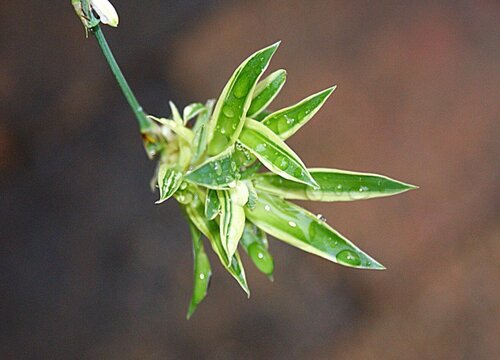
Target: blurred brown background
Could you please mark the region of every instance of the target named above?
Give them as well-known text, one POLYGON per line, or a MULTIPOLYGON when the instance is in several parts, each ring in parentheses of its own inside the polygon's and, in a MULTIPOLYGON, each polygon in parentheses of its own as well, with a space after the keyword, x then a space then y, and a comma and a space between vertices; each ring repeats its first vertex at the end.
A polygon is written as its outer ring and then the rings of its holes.
POLYGON ((335 83, 339 87, 318 115, 288 143, 311 165, 381 173, 418 185, 422 188, 396 197, 355 203, 305 204, 388 267, 385 273, 349 270, 272 240, 271 246, 278 266, 271 284, 244 259, 253 296, 248 299, 212 256, 215 273, 209 295, 190 322, 184 319, 191 291, 191 247, 187 228, 174 201, 157 207, 148 188, 154 165, 145 157, 134 120, 92 38, 88 41, 68 2, 1 1, 0 64, 0 238, 1 242, 0 359, 492 359, 499 355, 499 277, 500 273, 498 71, 499 7, 496 1, 154 1, 114 0, 122 19, 118 29, 105 29, 111 46, 144 107, 152 114, 168 114, 168 99, 181 105, 217 96, 235 67, 250 53, 279 39, 284 40, 270 67, 288 69, 288 82, 273 107, 285 106, 335 83))

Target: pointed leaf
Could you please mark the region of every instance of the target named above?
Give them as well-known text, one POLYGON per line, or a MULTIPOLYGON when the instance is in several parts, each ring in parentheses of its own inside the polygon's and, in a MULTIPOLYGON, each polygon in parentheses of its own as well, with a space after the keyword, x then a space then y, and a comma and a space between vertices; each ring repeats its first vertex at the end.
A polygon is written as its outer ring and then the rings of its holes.
POLYGON ((207 192, 205 203, 205 215, 209 220, 213 220, 220 212, 221 205, 220 204, 218 196, 216 190, 208 189, 207 192))
POLYGON ((197 194, 192 201, 185 205, 186 212, 189 218, 195 225, 201 233, 205 235, 209 240, 215 253, 217 254, 221 262, 228 272, 235 278, 249 297, 250 295, 249 289, 246 280, 245 272, 240 258, 238 252, 236 252, 230 263, 221 242, 219 231, 219 228, 217 224, 214 220, 208 220, 204 215, 203 202, 198 198, 199 194, 197 194))
POLYGON ((330 95, 335 90, 336 86, 334 86, 312 95, 306 98, 294 105, 277 111, 267 116, 262 122, 265 125, 269 128, 282 139, 285 140, 291 136, 296 132, 312 118, 323 105, 330 95))
POLYGON ((155 204, 159 204, 165 201, 171 197, 177 190, 180 186, 182 182, 183 173, 176 168, 169 165, 163 163, 159 165, 158 171, 158 175, 157 179, 160 195, 160 199, 155 204))
POLYGON ((217 190, 217 193, 221 207, 220 230, 221 242, 230 261, 236 250, 245 226, 245 213, 243 208, 248 200, 248 189, 241 181, 234 189, 224 190, 217 190))
POLYGON ((275 44, 258 51, 245 60, 236 70, 224 88, 217 102, 210 124, 211 139, 209 143, 209 155, 217 155, 235 143, 244 124, 246 114, 251 102, 253 92, 257 82, 262 74, 266 70, 271 58, 280 43, 275 44))
POLYGON ((175 104, 171 101, 169 101, 169 107, 170 105, 173 120, 178 124, 181 125, 183 124, 183 120, 180 114, 178 109, 175 104))
POLYGON ((247 222, 242 237, 240 241, 247 253, 258 270, 265 274, 272 279, 272 275, 274 271, 274 261, 272 256, 268 250, 268 243, 266 235, 261 229, 257 228, 254 224, 247 222))
POLYGON ((257 205, 253 211, 246 209, 248 219, 267 233, 289 244, 305 251, 346 266, 365 269, 374 269, 378 270, 385 269, 382 265, 358 248, 347 239, 313 214, 296 205, 279 198, 260 192, 257 205))
POLYGON ((381 175, 333 169, 317 168, 309 169, 310 173, 320 187, 319 189, 314 189, 308 186, 284 179, 272 173, 265 173, 255 174, 253 178, 254 184, 257 189, 287 199, 319 201, 347 201, 360 200, 395 195, 415 188, 417 187, 381 175))
POLYGON ((212 113, 214 102, 213 100, 209 100, 205 105, 205 111, 200 113, 195 124, 193 128, 194 136, 193 145, 194 151, 193 156, 191 161, 194 165, 198 164, 207 151, 208 145, 208 122, 212 113))
POLYGON ((189 319, 203 299, 206 297, 212 273, 210 263, 207 255, 204 249, 203 243, 201 240, 201 234, 191 221, 188 221, 192 239, 192 243, 194 264, 193 275, 194 275, 193 288, 193 292, 187 314, 187 318, 189 319))
POLYGON ((247 117, 253 118, 261 112, 267 108, 267 107, 274 99, 278 94, 282 88, 286 80, 286 70, 281 69, 274 72, 267 77, 263 80, 258 83, 253 93, 252 101, 249 109, 247 113, 247 117))
POLYGON ((184 108, 183 113, 183 123, 186 124, 190 120, 198 115, 202 112, 206 110, 205 106, 201 103, 192 103, 184 108))
POLYGON ((304 164, 300 159, 280 138, 264 125, 252 119, 247 119, 244 128, 241 132, 239 140, 241 144, 257 157, 263 165, 273 172, 287 179, 295 181, 316 187, 317 185, 309 173, 304 164))
POLYGON ((213 189, 227 189, 235 185, 235 182, 239 176, 238 166, 232 157, 233 149, 229 149, 215 157, 210 158, 193 170, 186 174, 185 179, 193 183, 213 189))

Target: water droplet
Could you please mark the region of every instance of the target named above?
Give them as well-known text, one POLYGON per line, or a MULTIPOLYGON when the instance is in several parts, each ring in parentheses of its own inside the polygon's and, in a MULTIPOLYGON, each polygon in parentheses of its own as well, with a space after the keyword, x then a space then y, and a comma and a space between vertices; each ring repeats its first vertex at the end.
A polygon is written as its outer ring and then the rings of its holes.
POLYGON ((226 132, 225 128, 221 128, 220 131, 221 134, 225 134, 226 132))
POLYGON ((267 250, 259 243, 256 242, 251 244, 248 248, 248 253, 257 268, 262 272, 267 275, 271 275, 274 270, 274 262, 271 256, 267 250))
POLYGON ((315 216, 321 221, 323 222, 327 222, 325 221, 327 220, 325 216, 319 213, 315 216))
POLYGON ((269 212, 271 209, 272 208, 268 205, 265 205, 264 209, 269 212))
POLYGON ((255 148, 255 151, 261 153, 265 151, 267 147, 267 144, 263 143, 265 144, 260 143, 262 144, 258 144, 255 148))
POLYGON ((291 221, 288 222, 288 223, 291 227, 295 228, 297 225, 295 222, 291 221))
POLYGON ((344 250, 340 252, 336 255, 336 257, 337 261, 341 264, 353 266, 358 266, 361 264, 361 260, 358 254, 353 251, 349 250, 344 250))
POLYGON ((289 164, 288 160, 284 157, 283 156, 280 160, 279 158, 279 168, 282 170, 286 170, 289 164))
POLYGON ((200 279, 203 280, 205 279, 205 274, 201 273, 199 276, 200 279))
POLYGON ((186 182, 182 182, 181 186, 180 187, 181 190, 185 190, 187 187, 187 183, 186 182))
POLYGON ((236 98, 242 98, 249 92, 247 91, 249 87, 248 82, 249 82, 248 78, 241 78, 237 83, 234 88, 234 94, 236 98))
POLYGON ((224 115, 229 118, 233 117, 234 115, 234 111, 230 106, 226 105, 225 107, 224 105, 223 111, 224 115))

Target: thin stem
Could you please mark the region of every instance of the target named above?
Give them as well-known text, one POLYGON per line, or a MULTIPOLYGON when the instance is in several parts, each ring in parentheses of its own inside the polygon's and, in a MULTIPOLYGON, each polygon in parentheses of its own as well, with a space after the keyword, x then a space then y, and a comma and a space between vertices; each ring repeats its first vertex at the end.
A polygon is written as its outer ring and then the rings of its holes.
POLYGON ((149 129, 151 125, 151 120, 146 115, 142 107, 135 96, 127 82, 111 51, 100 26, 97 25, 90 29, 95 36, 103 54, 108 62, 109 66, 115 77, 125 97, 136 117, 139 124, 140 130, 143 133, 149 129))

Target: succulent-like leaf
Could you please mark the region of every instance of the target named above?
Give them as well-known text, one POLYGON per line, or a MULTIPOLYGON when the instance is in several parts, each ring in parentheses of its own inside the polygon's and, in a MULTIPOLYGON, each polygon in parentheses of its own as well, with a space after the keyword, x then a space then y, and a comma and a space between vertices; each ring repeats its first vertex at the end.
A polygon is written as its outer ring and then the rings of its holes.
POLYGON ((314 189, 308 186, 295 182, 284 179, 272 173, 265 173, 255 174, 253 178, 254 184, 257 189, 287 199, 319 201, 347 201, 360 200, 395 195, 416 188, 416 187, 390 178, 385 176, 374 174, 341 170, 320 168, 308 169, 308 170, 319 186, 319 189, 314 189))
POLYGON ((208 122, 212 113, 214 102, 213 100, 209 100, 205 105, 205 111, 199 113, 195 124, 193 128, 194 135, 193 146, 194 150, 192 160, 191 159, 192 164, 197 165, 205 154, 207 150, 208 146, 208 122))
POLYGON ((245 60, 236 70, 224 88, 217 102, 210 124, 210 132, 211 134, 208 151, 210 155, 216 155, 222 152, 235 143, 243 127, 246 114, 251 102, 253 92, 257 82, 262 74, 266 70, 271 58, 280 43, 275 44, 258 51, 245 60))
POLYGON ((282 139, 285 140, 291 136, 296 132, 312 118, 323 105, 330 95, 335 90, 336 86, 335 86, 319 92, 308 97, 294 105, 274 112, 263 119, 262 123, 270 129, 282 139))
POLYGON ((252 210, 246 210, 247 218, 265 232, 291 245, 339 264, 356 268, 382 270, 383 266, 354 245, 346 238, 326 224, 326 222, 304 209, 283 199, 262 193, 260 192, 256 207, 252 210))
POLYGON ((256 267, 263 273, 272 279, 272 275, 274 271, 274 261, 272 256, 268 250, 268 241, 265 232, 260 229, 250 222, 247 222, 240 242, 256 267))
POLYGON ((248 190, 245 184, 239 182, 233 189, 225 190, 217 190, 217 193, 221 207, 220 228, 221 241, 224 248, 230 261, 236 250, 238 243, 242 235, 245 224, 245 213, 243 208, 247 202, 249 195, 248 190))
POLYGON ((304 164, 300 159, 280 138, 264 125, 254 120, 248 118, 242 131, 239 139, 240 143, 258 158, 263 165, 273 172, 285 178, 312 186, 317 187, 316 183, 309 173, 304 164))
POLYGON ((267 107, 274 99, 278 94, 282 88, 286 80, 286 70, 281 69, 274 72, 264 79, 257 84, 253 93, 252 101, 247 113, 247 117, 253 118, 261 112, 267 108, 267 107))
POLYGON ((183 123, 187 125, 188 121, 200 114, 202 112, 206 110, 205 106, 201 103, 192 103, 184 108, 183 113, 183 123))
POLYGON ((208 189, 207 188, 207 193, 205 203, 205 215, 209 220, 213 220, 220 212, 221 205, 216 190, 208 189))
POLYGON ((213 220, 208 220, 204 215, 203 205, 200 199, 195 195, 194 200, 185 205, 186 212, 189 218, 203 235, 205 235, 209 240, 214 251, 218 256, 221 262, 226 269, 238 282, 242 288, 247 294, 249 297, 250 293, 247 283, 244 269, 241 260, 237 251, 235 253, 230 263, 222 245, 222 244, 217 223, 213 220))
POLYGON ((211 189, 227 189, 235 185, 235 181, 239 178, 239 171, 238 166, 232 157, 233 152, 234 150, 230 148, 224 152, 214 157, 210 158, 193 170, 186 174, 185 179, 193 183, 204 186, 211 189))
POLYGON ((160 197, 156 204, 160 204, 170 198, 177 190, 180 186, 182 182, 183 173, 176 168, 168 164, 163 163, 159 165, 158 170, 157 181, 160 194, 160 197))
POLYGON ((194 267, 193 271, 194 275, 193 288, 193 292, 187 314, 187 318, 189 319, 203 299, 206 297, 212 273, 209 259, 204 249, 203 243, 201 239, 201 233, 189 219, 188 221, 192 239, 193 257, 194 267))

